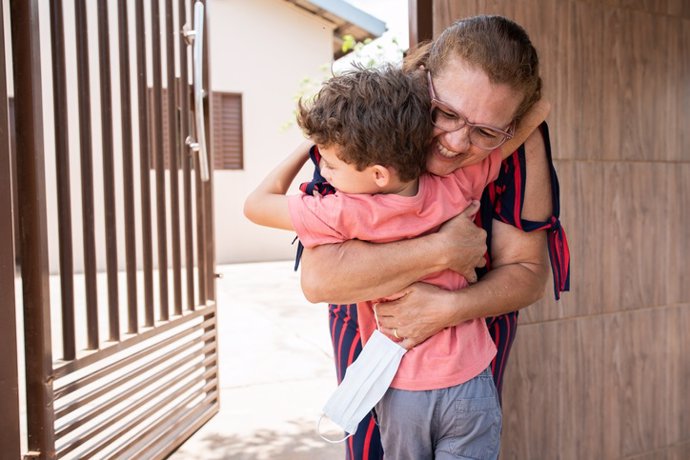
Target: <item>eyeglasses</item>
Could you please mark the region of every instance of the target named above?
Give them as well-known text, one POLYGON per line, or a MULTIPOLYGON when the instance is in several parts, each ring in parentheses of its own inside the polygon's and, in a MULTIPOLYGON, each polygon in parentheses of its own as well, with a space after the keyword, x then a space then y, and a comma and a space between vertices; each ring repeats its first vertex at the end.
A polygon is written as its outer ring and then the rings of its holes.
POLYGON ((446 132, 452 132, 467 126, 469 129, 468 137, 471 144, 483 150, 494 150, 513 137, 514 124, 511 124, 507 130, 503 130, 489 125, 471 123, 467 118, 458 113, 436 97, 430 72, 427 71, 428 82, 431 99, 431 116, 433 125, 446 132))

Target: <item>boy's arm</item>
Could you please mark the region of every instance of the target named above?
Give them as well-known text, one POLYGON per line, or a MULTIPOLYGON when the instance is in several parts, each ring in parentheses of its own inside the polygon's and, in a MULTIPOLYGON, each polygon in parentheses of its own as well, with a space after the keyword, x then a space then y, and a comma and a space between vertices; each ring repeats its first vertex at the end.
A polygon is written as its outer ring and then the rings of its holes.
POLYGON ((536 102, 520 121, 517 127, 513 137, 503 144, 500 148, 503 160, 516 151, 519 146, 525 143, 531 134, 546 118, 550 111, 550 103, 546 100, 542 98, 536 102))
POLYGON ((295 177, 309 157, 309 150, 314 143, 307 140, 301 144, 282 162, 272 171, 263 180, 251 194, 246 198, 244 206, 244 214, 248 219, 257 224, 269 227, 290 230, 294 229, 289 213, 286 193, 295 177))

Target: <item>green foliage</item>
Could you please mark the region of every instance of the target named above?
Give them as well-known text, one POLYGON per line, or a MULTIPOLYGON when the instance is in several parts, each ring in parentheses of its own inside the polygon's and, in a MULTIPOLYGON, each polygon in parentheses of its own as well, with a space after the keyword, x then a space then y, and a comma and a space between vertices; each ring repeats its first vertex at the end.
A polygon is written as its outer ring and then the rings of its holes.
POLYGON ((354 51, 356 52, 360 50, 365 46, 372 42, 372 38, 367 38, 363 41, 357 41, 354 36, 350 34, 343 35, 341 38, 343 41, 341 48, 342 54, 347 54, 350 52, 354 51))
MULTIPOLYGON (((397 39, 391 36, 384 36, 374 41, 368 38, 363 41, 357 41, 352 35, 348 34, 342 37, 343 42, 341 48, 342 52, 347 54, 334 62, 321 65, 318 70, 317 75, 303 78, 299 83, 298 91, 293 98, 296 104, 300 99, 307 101, 316 95, 324 82, 333 76, 352 69, 354 65, 358 65, 371 68, 388 63, 401 63, 404 51, 400 46, 397 39)), ((294 109, 292 119, 282 125, 281 130, 286 130, 295 124, 296 108, 294 109)))
POLYGON ((357 43, 353 35, 349 34, 347 34, 342 37, 343 41, 341 48, 342 53, 347 53, 355 48, 355 47, 357 43))

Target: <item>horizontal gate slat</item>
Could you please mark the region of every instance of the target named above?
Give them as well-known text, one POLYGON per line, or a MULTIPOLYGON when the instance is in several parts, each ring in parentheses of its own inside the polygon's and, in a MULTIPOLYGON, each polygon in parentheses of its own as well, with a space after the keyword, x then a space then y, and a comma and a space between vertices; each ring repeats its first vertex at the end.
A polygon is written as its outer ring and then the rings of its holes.
POLYGON ((172 431, 168 437, 160 440, 157 445, 145 450, 141 451, 141 458, 150 458, 153 460, 161 460, 165 459, 181 445, 186 440, 191 436, 211 418, 219 411, 219 397, 218 393, 211 393, 201 404, 182 419, 178 425, 184 428, 172 431))
MULTIPOLYGON (((57 452, 59 458, 90 442, 94 438, 108 429, 113 428, 116 424, 147 404, 155 400, 163 393, 177 386, 174 392, 154 405, 149 407, 138 416, 129 421, 125 425, 109 434, 113 441, 124 436, 128 431, 132 431, 139 425, 159 411, 168 406, 199 383, 199 379, 184 380, 200 372, 199 371, 208 363, 204 361, 170 378, 158 387, 152 388, 141 397, 133 401, 130 405, 120 408, 117 414, 86 430, 76 435, 74 439, 65 441, 65 447, 57 452)), ((156 380, 148 380, 139 388, 139 392, 157 382, 162 382, 160 378, 156 380)), ((106 441, 99 441, 93 451, 103 450, 110 443, 106 441)), ((56 438, 59 442, 63 436, 58 433, 56 438)), ((207 360, 209 364, 213 364, 212 360, 207 360)), ((71 430, 63 434, 68 434, 71 430)), ((85 454, 80 454, 81 458, 85 454)))
MULTIPOLYGON (((136 370, 132 370, 125 375, 113 381, 96 388, 91 392, 83 395, 56 411, 56 420, 63 418, 78 409, 119 387, 124 386, 127 380, 132 380, 150 370, 165 362, 172 361, 168 356, 162 356, 151 362, 136 370)), ((176 366, 181 366, 189 361, 199 357, 199 355, 193 352, 182 356, 183 358, 173 362, 164 369, 141 383, 150 382, 156 377, 161 378, 165 376, 167 372, 175 371, 176 366)), ((170 350, 165 354, 175 355, 175 352, 198 345, 205 343, 204 339, 209 337, 207 335, 190 342, 186 342, 175 350, 170 350)), ((117 402, 117 398, 111 398, 108 402, 104 403, 95 410, 90 413, 89 417, 94 417, 105 411, 117 402)), ((82 417, 79 421, 87 421, 86 417, 82 417)), ((61 432, 68 427, 66 427, 57 429, 61 432)), ((60 426, 60 422, 56 422, 56 427, 60 426)), ((212 349, 215 349, 215 345, 211 345, 212 349)), ((212 337, 216 334, 210 334, 212 337)), ((60 436, 64 435, 62 432, 60 436)))
POLYGON ((195 319, 199 317, 211 316, 215 316, 216 311, 216 307, 214 303, 209 302, 207 307, 191 312, 150 329, 144 331, 135 336, 122 341, 114 343, 106 348, 94 352, 70 362, 62 363, 54 369, 53 375, 57 379, 65 376, 78 370, 98 362, 98 361, 128 348, 134 346, 159 334, 170 330, 184 323, 195 319))
MULTIPOLYGON (((126 440, 126 445, 122 447, 116 452, 109 452, 105 454, 106 458, 144 458, 142 457, 131 456, 126 452, 136 448, 137 444, 145 443, 150 435, 163 428, 170 428, 179 423, 179 415, 189 410, 187 406, 200 397, 200 395, 208 394, 213 387, 212 385, 206 385, 197 392, 190 395, 180 402, 176 402, 175 407, 166 413, 165 416, 156 417, 157 423, 150 425, 143 431, 140 426, 147 418, 151 418, 151 414, 158 412, 165 408, 173 402, 178 395, 174 395, 166 398, 155 406, 146 414, 137 418, 130 426, 129 429, 140 435, 126 440)), ((83 459, 91 458, 102 451, 107 447, 117 440, 122 440, 126 431, 126 427, 114 433, 108 440, 96 446, 91 450, 80 455, 83 459)), ((213 393, 204 399, 212 399, 216 397, 213 393)))
MULTIPOLYGON (((177 430, 169 430, 160 434, 157 439, 133 454, 132 458, 149 458, 153 460, 163 459, 192 434, 209 419, 219 411, 219 399, 217 391, 210 394, 192 410, 170 423, 170 427, 175 426, 177 430), (178 427, 187 427, 183 430, 178 427)), ((209 384, 207 388, 212 387, 209 384)))
MULTIPOLYGON (((188 404, 195 399, 195 395, 191 396, 175 410, 170 412, 156 424, 143 433, 136 439, 132 441, 133 448, 129 446, 113 454, 112 458, 145 458, 152 455, 145 453, 152 451, 154 446, 150 446, 150 442, 165 435, 165 430, 169 430, 179 424, 181 419, 186 418, 182 415, 186 412, 185 404, 188 404)), ((218 398, 217 391, 209 392, 215 386, 208 384, 202 389, 202 393, 209 394, 198 406, 197 411, 201 411, 204 407, 211 406, 218 398)))

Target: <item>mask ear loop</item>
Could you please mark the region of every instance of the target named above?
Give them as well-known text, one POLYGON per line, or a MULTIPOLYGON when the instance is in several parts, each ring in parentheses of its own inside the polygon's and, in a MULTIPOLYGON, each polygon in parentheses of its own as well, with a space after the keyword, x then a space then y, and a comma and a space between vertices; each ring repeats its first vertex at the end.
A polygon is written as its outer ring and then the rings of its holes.
POLYGON ((332 444, 338 444, 345 441, 347 439, 355 434, 357 430, 355 428, 355 431, 347 435, 343 438, 339 440, 334 440, 326 438, 321 432, 320 428, 321 422, 325 415, 326 414, 321 414, 318 421, 317 426, 317 431, 320 437, 325 441, 332 444))

